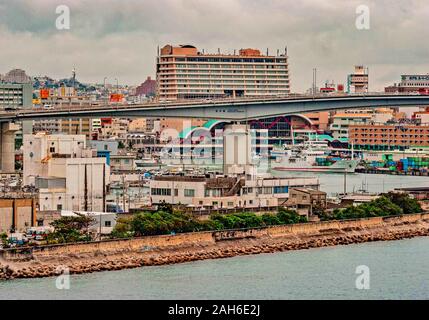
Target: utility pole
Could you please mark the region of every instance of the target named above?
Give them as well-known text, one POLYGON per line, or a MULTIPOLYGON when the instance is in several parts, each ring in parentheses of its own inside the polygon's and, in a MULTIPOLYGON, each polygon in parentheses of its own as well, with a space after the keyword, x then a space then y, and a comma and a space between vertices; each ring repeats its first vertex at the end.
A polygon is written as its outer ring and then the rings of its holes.
POLYGON ((122 175, 122 188, 123 204, 123 209, 125 214, 126 210, 126 206, 125 193, 126 189, 125 186, 125 182, 124 175, 122 175))
POLYGON ((344 173, 344 195, 348 194, 347 193, 347 171, 345 168, 344 173))
POLYGON ((88 189, 87 172, 87 164, 85 164, 84 169, 84 211, 88 211, 88 189))
POLYGON ((315 96, 317 88, 317 68, 313 68, 313 72, 312 89, 312 93, 313 97, 315 96))

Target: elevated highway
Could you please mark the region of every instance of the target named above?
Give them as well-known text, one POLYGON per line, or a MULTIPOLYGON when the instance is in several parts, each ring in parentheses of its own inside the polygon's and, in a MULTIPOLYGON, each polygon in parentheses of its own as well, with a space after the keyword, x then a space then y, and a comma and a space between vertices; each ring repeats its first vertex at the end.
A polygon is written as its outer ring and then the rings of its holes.
POLYGON ((0 111, 0 122, 12 122, 24 120, 34 120, 68 118, 80 118, 87 117, 91 118, 110 117, 172 117, 229 120, 245 120, 256 119, 310 112, 341 109, 387 107, 429 106, 429 95, 418 95, 414 94, 400 95, 373 93, 368 94, 336 95, 318 95, 314 96, 302 95, 297 95, 281 97, 245 98, 195 101, 153 102, 141 104, 116 104, 94 105, 63 105, 50 109, 29 109, 13 111, 0 111))

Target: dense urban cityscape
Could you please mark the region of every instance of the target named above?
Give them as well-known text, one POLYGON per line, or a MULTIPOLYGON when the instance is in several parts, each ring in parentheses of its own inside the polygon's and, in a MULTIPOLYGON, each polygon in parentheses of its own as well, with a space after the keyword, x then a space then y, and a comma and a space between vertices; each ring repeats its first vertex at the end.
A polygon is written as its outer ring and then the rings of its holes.
POLYGON ((200 48, 198 43, 184 44, 164 43, 146 50, 157 53, 146 64, 150 64, 154 74, 142 74, 139 84, 132 85, 122 79, 100 75, 99 81, 91 83, 84 81, 86 70, 70 64, 70 72, 57 79, 49 74, 31 74, 21 66, 9 66, 5 60, 0 65, 0 280, 50 277, 60 274, 59 266, 74 274, 135 268, 228 257, 425 236, 429 234, 429 74, 427 69, 396 74, 395 82, 386 82, 383 91, 372 89, 373 69, 357 60, 335 81, 319 68, 313 68, 313 78, 299 85, 309 87, 303 91, 296 90, 293 69, 295 57, 287 48, 246 48, 211 51, 200 48))

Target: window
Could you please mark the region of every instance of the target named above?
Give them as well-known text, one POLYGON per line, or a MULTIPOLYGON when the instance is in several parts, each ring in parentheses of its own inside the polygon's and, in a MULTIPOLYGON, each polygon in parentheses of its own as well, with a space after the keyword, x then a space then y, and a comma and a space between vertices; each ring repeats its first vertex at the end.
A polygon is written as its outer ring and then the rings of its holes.
POLYGON ((193 189, 184 189, 184 196, 187 197, 194 197, 195 195, 195 190, 193 189))
POLYGON ((62 204, 57 204, 57 210, 62 210, 62 204))
POLYGON ((229 202, 226 204, 230 207, 234 206, 233 205, 233 202, 229 202))
POLYGON ((288 186, 275 186, 274 189, 274 194, 287 193, 288 193, 288 186))
POLYGON ((111 227, 111 221, 105 221, 104 224, 105 227, 111 227))
POLYGON ((50 147, 50 151, 51 153, 55 153, 55 147, 50 147))
POLYGON ((161 188, 152 188, 151 191, 151 195, 164 196, 171 196, 171 189, 161 188))

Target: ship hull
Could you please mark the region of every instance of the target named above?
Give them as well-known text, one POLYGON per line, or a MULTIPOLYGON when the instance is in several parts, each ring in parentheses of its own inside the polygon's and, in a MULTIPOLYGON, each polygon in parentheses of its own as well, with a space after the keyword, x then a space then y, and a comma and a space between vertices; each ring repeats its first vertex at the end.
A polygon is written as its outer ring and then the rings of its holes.
POLYGON ((272 170, 279 171, 295 171, 314 172, 318 172, 337 173, 345 173, 343 172, 352 173, 356 172, 353 170, 348 170, 344 168, 335 168, 337 169, 326 167, 319 167, 313 166, 315 167, 305 168, 283 167, 276 167, 272 168, 272 170))
POLYGON ((354 160, 344 160, 335 163, 329 166, 317 166, 307 165, 303 163, 297 166, 288 166, 288 164, 281 164, 272 168, 273 170, 278 171, 291 171, 312 172, 316 172, 339 173, 354 173, 358 162, 354 160))

